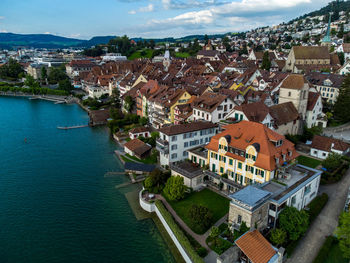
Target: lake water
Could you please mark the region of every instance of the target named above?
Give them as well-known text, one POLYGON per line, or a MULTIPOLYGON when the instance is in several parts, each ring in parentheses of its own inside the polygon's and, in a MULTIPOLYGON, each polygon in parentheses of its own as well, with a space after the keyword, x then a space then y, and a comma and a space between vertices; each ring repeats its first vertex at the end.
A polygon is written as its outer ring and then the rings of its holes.
POLYGON ((115 186, 128 180, 125 176, 103 177, 107 171, 121 171, 121 165, 112 152, 118 146, 110 139, 107 128, 86 128, 67 130, 58 130, 56 126, 67 126, 87 124, 89 116, 77 105, 56 105, 51 102, 13 97, 0 97, 0 262, 154 262, 173 262, 174 260, 156 227, 151 219, 137 221, 125 197, 126 188, 116 189, 115 186))

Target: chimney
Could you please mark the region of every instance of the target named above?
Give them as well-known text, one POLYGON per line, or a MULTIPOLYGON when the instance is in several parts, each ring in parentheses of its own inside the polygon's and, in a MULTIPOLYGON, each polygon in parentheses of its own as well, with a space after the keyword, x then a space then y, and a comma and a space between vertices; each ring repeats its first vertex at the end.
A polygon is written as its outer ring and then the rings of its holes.
POLYGON ((278 250, 277 255, 278 253, 278 263, 282 263, 283 262, 283 258, 285 250, 283 247, 280 247, 278 250))

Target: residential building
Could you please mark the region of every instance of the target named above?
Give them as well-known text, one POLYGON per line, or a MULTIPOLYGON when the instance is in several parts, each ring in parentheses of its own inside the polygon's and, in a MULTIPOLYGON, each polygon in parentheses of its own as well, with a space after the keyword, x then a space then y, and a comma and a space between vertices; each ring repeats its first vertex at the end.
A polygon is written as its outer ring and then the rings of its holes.
POLYGON ((309 85, 307 81, 303 75, 297 74, 292 74, 287 77, 283 82, 280 87, 279 94, 279 104, 282 104, 286 102, 292 102, 300 115, 302 120, 305 120, 306 118, 307 105, 308 101, 309 85))
POLYGON ((350 152, 350 144, 346 143, 341 140, 333 138, 323 136, 315 135, 312 141, 310 152, 310 155, 321 159, 326 159, 330 153, 336 153, 342 155, 344 155, 350 152))
POLYGON ((319 187, 322 171, 313 169, 305 166, 292 164, 293 165, 286 165, 283 170, 276 177, 274 181, 267 182, 263 184, 250 185, 235 193, 230 196, 231 200, 228 220, 233 229, 238 229, 244 221, 248 227, 262 230, 268 227, 272 228, 276 227, 276 222, 281 211, 287 206, 292 206, 299 210, 304 209, 317 195, 319 187))
POLYGON ((90 72, 95 65, 97 64, 92 61, 88 60, 73 60, 65 66, 67 75, 71 78, 73 78, 77 76, 79 76, 80 73, 85 72, 90 72))
POLYGON ((235 103, 226 95, 210 92, 206 92, 193 102, 194 106, 193 107, 193 116, 192 116, 194 120, 201 120, 210 121, 214 123, 217 123, 225 119, 226 115, 232 110, 235 105, 235 103))
POLYGON ((198 146, 207 144, 210 140, 210 138, 216 134, 218 130, 218 125, 210 122, 201 121, 197 121, 197 122, 175 125, 166 126, 160 129, 159 130, 160 137, 157 140, 157 149, 160 153, 160 165, 168 165, 171 163, 180 161, 188 158, 188 154, 187 150, 198 146))
POLYGON ((309 92, 309 96, 308 100, 307 111, 306 122, 307 128, 310 128, 315 126, 319 126, 323 128, 326 128, 327 124, 327 119, 325 115, 322 111, 323 107, 322 100, 320 93, 316 92, 309 92))
POLYGON ((288 134, 293 135, 300 134, 302 131, 302 127, 299 120, 300 119, 299 114, 293 103, 290 101, 283 103, 279 104, 269 107, 269 112, 273 120, 273 125, 272 129, 278 133, 283 135, 287 135, 288 134))
POLYGON ((339 94, 342 83, 343 83, 344 77, 343 75, 334 74, 320 73, 316 72, 312 72, 306 75, 307 79, 320 94, 322 98, 323 99, 324 99, 328 102, 334 104, 336 101, 339 94))
POLYGON ((283 164, 289 163, 293 163, 298 155, 293 145, 290 141, 286 140, 284 136, 279 134, 268 128, 264 125, 259 123, 246 121, 242 121, 238 123, 227 125, 223 127, 224 131, 212 137, 209 144, 204 148, 208 149, 208 162, 211 172, 221 175, 226 174, 228 179, 235 182, 240 185, 246 185, 254 183, 263 183, 269 181, 277 176, 279 170, 283 164))
POLYGON ((188 187, 192 188, 193 190, 197 190, 203 186, 203 178, 204 176, 203 171, 199 165, 195 163, 192 163, 188 161, 180 161, 182 162, 174 163, 170 164, 171 174, 173 176, 179 176, 183 178, 184 178, 184 184, 188 187))
POLYGON ((129 137, 132 139, 139 138, 137 137, 142 137, 147 138, 151 136, 151 133, 150 128, 146 127, 138 127, 131 129, 129 132, 129 137))
POLYGON ((124 151, 128 154, 132 156, 136 156, 137 158, 142 159, 148 156, 149 156, 150 153, 152 148, 151 146, 136 138, 137 139, 133 139, 128 142, 124 144, 124 151))
POLYGON ((278 249, 270 244, 259 231, 255 229, 256 230, 249 231, 244 234, 235 240, 235 243, 240 250, 239 258, 237 262, 262 263, 283 263, 283 258, 284 248, 278 249))

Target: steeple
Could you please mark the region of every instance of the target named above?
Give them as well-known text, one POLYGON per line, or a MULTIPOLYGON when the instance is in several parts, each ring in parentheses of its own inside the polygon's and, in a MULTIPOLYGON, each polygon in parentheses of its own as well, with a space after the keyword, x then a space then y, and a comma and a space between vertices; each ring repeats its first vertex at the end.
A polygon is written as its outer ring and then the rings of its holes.
POLYGON ((331 38, 330 34, 331 28, 330 29, 331 25, 331 20, 332 12, 330 12, 329 16, 329 20, 327 29, 326 34, 324 37, 322 41, 322 45, 330 45, 331 43, 331 38))

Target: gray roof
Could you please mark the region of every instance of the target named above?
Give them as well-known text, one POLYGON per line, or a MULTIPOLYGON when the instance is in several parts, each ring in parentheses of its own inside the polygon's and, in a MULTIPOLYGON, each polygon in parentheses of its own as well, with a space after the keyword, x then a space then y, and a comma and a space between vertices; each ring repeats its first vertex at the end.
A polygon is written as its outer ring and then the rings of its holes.
POLYGON ((243 203, 253 208, 260 204, 263 201, 267 198, 271 196, 271 193, 267 191, 263 190, 251 185, 248 185, 248 186, 241 190, 231 195, 230 196, 230 197, 243 203))

